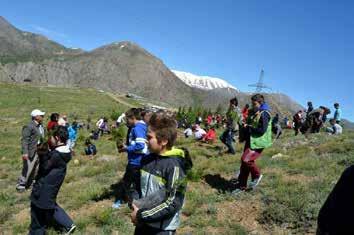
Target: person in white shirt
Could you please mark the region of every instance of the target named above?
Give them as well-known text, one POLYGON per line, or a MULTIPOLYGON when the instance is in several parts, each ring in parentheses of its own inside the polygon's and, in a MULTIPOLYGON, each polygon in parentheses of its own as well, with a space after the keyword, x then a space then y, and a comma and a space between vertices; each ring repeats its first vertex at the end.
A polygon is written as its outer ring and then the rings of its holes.
POLYGON ((199 125, 195 125, 192 129, 193 132, 196 140, 202 140, 205 135, 206 135, 206 131, 202 129, 199 125))
POLYGON ((337 135, 338 135, 342 134, 343 130, 343 129, 337 122, 336 124, 336 119, 331 119, 330 121, 331 127, 327 127, 326 131, 330 134, 337 135))

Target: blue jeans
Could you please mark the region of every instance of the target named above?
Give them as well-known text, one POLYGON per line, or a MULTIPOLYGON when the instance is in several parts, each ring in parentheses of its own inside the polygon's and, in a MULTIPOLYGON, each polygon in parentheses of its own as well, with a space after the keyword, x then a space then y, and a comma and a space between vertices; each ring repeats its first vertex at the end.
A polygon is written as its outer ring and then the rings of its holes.
POLYGON ((220 137, 220 140, 225 144, 228 149, 228 153, 234 154, 236 153, 235 148, 233 145, 234 131, 233 131, 230 129, 226 129, 220 137))

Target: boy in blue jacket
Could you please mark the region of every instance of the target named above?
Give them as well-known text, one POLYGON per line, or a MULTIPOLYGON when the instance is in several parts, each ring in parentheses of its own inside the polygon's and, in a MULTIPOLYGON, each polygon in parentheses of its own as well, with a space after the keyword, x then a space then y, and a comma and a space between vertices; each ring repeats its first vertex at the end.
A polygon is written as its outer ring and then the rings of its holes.
MULTIPOLYGON (((117 151, 122 152, 127 152, 128 156, 128 164, 126 168, 126 171, 123 177, 123 192, 125 199, 129 202, 135 199, 139 199, 141 195, 140 188, 140 176, 141 160, 148 154, 148 150, 146 142, 147 131, 147 127, 146 123, 142 119, 141 110, 137 108, 132 108, 125 113, 128 128, 130 129, 128 137, 128 145, 122 147, 117 151)), ((113 208, 119 208, 122 201, 118 200, 113 204, 113 208)))

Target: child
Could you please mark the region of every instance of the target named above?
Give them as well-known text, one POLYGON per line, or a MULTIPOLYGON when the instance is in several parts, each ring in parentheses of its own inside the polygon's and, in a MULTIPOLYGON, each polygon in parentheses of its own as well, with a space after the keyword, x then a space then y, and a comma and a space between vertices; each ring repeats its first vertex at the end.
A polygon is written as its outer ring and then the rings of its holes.
POLYGON ((47 154, 40 157, 39 161, 40 161, 38 174, 36 178, 36 181, 33 187, 30 199, 31 199, 31 222, 29 234, 45 234, 47 228, 55 222, 56 227, 65 231, 68 235, 75 230, 76 226, 74 225, 72 220, 57 203, 56 200, 57 196, 66 174, 67 165, 71 158, 71 154, 70 150, 66 144, 68 137, 68 132, 66 127, 60 126, 55 129, 52 137, 50 138, 51 144, 55 148, 47 154))
POLYGON ((203 139, 206 134, 206 133, 207 132, 198 125, 194 125, 192 128, 193 134, 194 132, 195 140, 199 141, 203 139))
POLYGON ((259 168, 256 166, 255 161, 260 157, 262 152, 264 148, 270 147, 272 144, 271 116, 270 113, 269 106, 265 103, 263 95, 257 94, 251 97, 253 110, 248 119, 246 123, 242 124, 244 129, 245 127, 247 135, 245 139, 246 141, 244 151, 241 159, 240 174, 239 172, 237 187, 233 192, 234 196, 240 193, 247 189, 247 182, 249 174, 251 173, 252 179, 250 186, 250 189, 254 189, 259 183, 262 178, 259 168))
MULTIPOLYGON (((141 160, 148 152, 146 143, 147 127, 146 123, 142 120, 141 114, 141 110, 136 108, 132 108, 126 112, 126 118, 127 124, 130 130, 128 133, 128 146, 125 145, 117 150, 120 152, 128 152, 128 164, 126 168, 126 171, 123 177, 124 191, 123 193, 126 200, 130 202, 134 199, 138 199, 140 196, 140 176, 141 160)), ((112 207, 116 209, 120 207, 121 203, 121 200, 117 200, 112 207)))
POLYGON ((216 134, 215 129, 216 128, 212 127, 208 130, 207 131, 207 132, 205 136, 204 136, 202 141, 207 143, 211 144, 215 143, 216 139, 216 134))
POLYGON ((85 144, 86 148, 85 146, 85 154, 88 156, 95 156, 97 152, 96 146, 95 145, 91 143, 90 139, 86 139, 85 144))
POLYGON ((149 123, 148 140, 149 151, 152 153, 148 157, 144 159, 141 171, 141 185, 142 199, 149 198, 153 195, 157 195, 155 199, 151 198, 151 203, 144 204, 136 202, 132 204, 133 210, 131 214, 131 220, 136 226, 135 235, 146 234, 175 234, 180 222, 180 211, 184 202, 186 183, 185 175, 187 171, 192 165, 190 160, 183 150, 174 148, 173 147, 177 137, 176 121, 172 118, 163 114, 153 114, 149 123))
POLYGON ((226 129, 221 136, 220 139, 222 143, 226 145, 227 149, 229 149, 225 152, 229 154, 234 154, 236 153, 235 148, 233 145, 234 137, 235 133, 239 130, 239 125, 241 120, 241 116, 238 107, 238 100, 235 96, 235 98, 231 99, 229 104, 229 108, 226 114, 226 129))
POLYGON ((47 125, 47 130, 48 132, 52 131, 58 124, 58 122, 60 115, 58 113, 52 113, 50 117, 50 120, 47 125))
POLYGON ((340 124, 341 120, 341 109, 339 107, 339 103, 335 103, 334 106, 335 110, 334 115, 333 119, 334 118, 336 123, 339 124, 340 124))
POLYGON ((333 118, 334 119, 330 119, 330 121, 331 127, 327 127, 326 131, 330 134, 334 135, 338 135, 342 134, 343 131, 341 126, 337 123, 336 124, 336 120, 333 118))
POLYGON ((78 126, 77 122, 74 121, 68 128, 69 137, 68 141, 67 145, 68 144, 70 150, 73 151, 76 141, 77 137, 78 126))
POLYGON ((185 138, 188 138, 192 136, 193 134, 192 128, 189 126, 188 125, 188 129, 187 127, 184 131, 185 138))

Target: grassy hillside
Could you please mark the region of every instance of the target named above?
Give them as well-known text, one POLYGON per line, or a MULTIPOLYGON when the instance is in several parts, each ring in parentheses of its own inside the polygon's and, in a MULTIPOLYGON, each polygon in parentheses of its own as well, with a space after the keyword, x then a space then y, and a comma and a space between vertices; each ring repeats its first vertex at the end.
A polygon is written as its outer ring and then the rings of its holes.
MULTIPOLYGON (((293 137, 292 132, 287 131, 284 137, 264 152, 263 157, 258 161, 265 177, 256 191, 242 194, 235 198, 228 192, 231 188, 229 181, 239 167, 241 145, 237 146, 237 155, 220 155, 221 143, 214 146, 201 144, 179 137, 177 145, 189 148, 193 157, 195 167, 192 173, 186 197, 186 203, 183 209, 183 222, 178 234, 295 234, 314 233, 317 215, 320 207, 343 170, 354 162, 354 132, 347 132, 342 136, 334 137, 323 134, 312 135, 307 140, 303 136, 293 137), (275 154, 279 157, 272 158, 275 154)), ((21 126, 29 120, 28 112, 37 106, 49 113, 56 111, 67 114, 71 117, 78 116, 79 120, 85 120, 89 114, 95 119, 102 115, 109 116, 112 110, 123 111, 126 107, 105 94, 90 90, 80 89, 38 88, 0 84, 0 135, 0 230, 6 234, 26 234, 30 222, 28 197, 30 193, 18 194, 14 188, 21 166, 19 142, 21 126)), ((126 162, 126 155, 116 153, 115 145, 110 136, 106 136, 96 142, 99 152, 97 157, 90 159, 82 155, 84 137, 89 133, 81 130, 75 158, 81 162, 76 166, 72 160, 68 167, 67 176, 58 197, 58 203, 63 206, 72 217, 79 228, 77 234, 132 234, 134 228, 130 222, 128 208, 124 207, 120 210, 114 212, 110 207, 113 200, 111 185, 116 184, 123 175, 126 162)))

